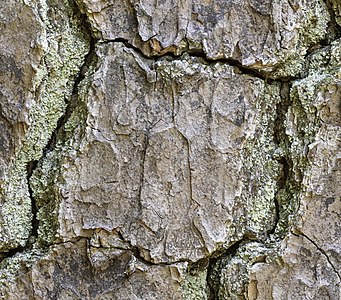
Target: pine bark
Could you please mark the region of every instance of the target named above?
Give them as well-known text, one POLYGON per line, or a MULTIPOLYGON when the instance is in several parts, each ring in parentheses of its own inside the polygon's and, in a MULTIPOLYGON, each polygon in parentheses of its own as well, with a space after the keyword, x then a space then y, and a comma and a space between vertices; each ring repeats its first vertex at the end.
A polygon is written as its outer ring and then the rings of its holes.
POLYGON ((340 137, 341 61, 341 6, 338 0, 174 0, 170 1, 106 0, 8 0, 0 5, 0 299, 130 299, 231 300, 340 299, 341 228, 340 223, 341 199, 340 137))

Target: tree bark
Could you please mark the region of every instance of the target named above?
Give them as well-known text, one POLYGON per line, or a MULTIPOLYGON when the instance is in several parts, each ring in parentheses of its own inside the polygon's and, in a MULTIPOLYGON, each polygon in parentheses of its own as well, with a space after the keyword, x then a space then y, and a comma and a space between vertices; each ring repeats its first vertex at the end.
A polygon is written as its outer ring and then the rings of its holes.
POLYGON ((8 0, 0 5, 0 299, 204 299, 208 300, 237 299, 340 299, 341 230, 340 226, 341 194, 340 142, 341 56, 341 7, 338 0, 174 0, 170 1, 106 0, 8 0))

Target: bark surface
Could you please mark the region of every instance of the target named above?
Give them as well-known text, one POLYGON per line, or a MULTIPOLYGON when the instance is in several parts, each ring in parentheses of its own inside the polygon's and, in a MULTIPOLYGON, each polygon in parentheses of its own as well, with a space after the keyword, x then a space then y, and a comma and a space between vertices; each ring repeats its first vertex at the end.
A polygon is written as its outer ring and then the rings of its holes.
POLYGON ((139 0, 8 0, 0 5, 0 299, 126 299, 233 300, 340 299, 341 230, 340 226, 341 194, 340 118, 341 98, 341 6, 338 0, 175 0, 169 1, 139 0))

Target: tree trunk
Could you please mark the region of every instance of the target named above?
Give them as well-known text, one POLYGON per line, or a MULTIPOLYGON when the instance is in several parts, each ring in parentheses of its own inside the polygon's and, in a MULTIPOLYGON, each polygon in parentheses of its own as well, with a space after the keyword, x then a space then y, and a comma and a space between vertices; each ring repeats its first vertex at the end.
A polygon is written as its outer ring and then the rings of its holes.
POLYGON ((338 0, 174 0, 170 1, 104 0, 7 0, 0 5, 0 299, 168 299, 199 300, 246 299, 252 300, 311 299, 340 299, 341 230, 340 226, 341 194, 340 142, 341 72, 341 5, 338 0))

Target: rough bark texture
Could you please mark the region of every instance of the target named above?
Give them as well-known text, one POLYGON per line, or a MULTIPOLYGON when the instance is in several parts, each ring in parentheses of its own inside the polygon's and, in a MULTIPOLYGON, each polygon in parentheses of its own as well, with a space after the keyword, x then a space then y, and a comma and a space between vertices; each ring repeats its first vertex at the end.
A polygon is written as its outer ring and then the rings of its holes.
POLYGON ((340 299, 341 231, 340 227, 341 195, 340 119, 341 93, 341 7, 338 0, 182 0, 162 1, 152 0, 7 0, 0 4, 0 299, 218 299, 340 299))

